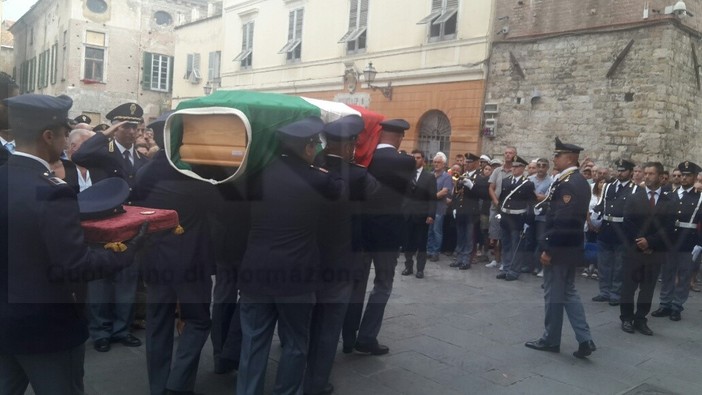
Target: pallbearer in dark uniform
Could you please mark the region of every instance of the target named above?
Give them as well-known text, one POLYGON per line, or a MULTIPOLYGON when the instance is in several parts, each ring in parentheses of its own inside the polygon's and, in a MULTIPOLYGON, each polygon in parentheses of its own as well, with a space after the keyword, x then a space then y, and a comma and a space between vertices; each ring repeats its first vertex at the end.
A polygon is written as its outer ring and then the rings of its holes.
MULTIPOLYGON (((137 174, 135 185, 135 203, 142 207, 175 210, 178 214, 180 224, 184 230, 182 234, 166 231, 152 236, 152 246, 142 255, 144 279, 148 288, 146 318, 146 351, 150 393, 154 395, 164 395, 169 391, 189 392, 194 390, 201 350, 208 338, 210 327, 211 276, 214 272, 215 263, 208 218, 219 197, 217 191, 213 185, 183 175, 171 166, 165 153, 162 149, 156 153, 151 161, 141 168, 137 174), (177 303, 179 303, 179 318, 185 323, 183 331, 179 337, 177 349, 173 352, 174 339, 173 318, 177 303)), ((163 147, 163 123, 151 123, 158 146, 163 147)))
MULTIPOLYGON (((369 296, 365 311, 361 319, 362 303, 354 303, 350 304, 345 323, 344 345, 354 344, 357 351, 374 355, 388 354, 389 348, 378 343, 377 337, 381 328, 385 307, 391 293, 397 259, 402 237, 402 213, 401 208, 403 199, 415 168, 415 161, 411 156, 398 152, 405 131, 410 125, 404 120, 397 119, 381 122, 382 130, 379 142, 368 169, 381 185, 379 191, 365 204, 364 223, 364 246, 373 262, 375 269, 374 287, 369 296)), ((365 294, 365 289, 354 289, 354 293, 365 294)), ((367 262, 366 270, 370 270, 370 262, 367 262)))
POLYGON ((601 200, 594 210, 603 221, 598 234, 598 256, 599 294, 591 299, 597 302, 607 302, 614 306, 619 304, 622 281, 622 268, 626 242, 625 233, 622 227, 624 220, 624 209, 627 199, 631 196, 635 183, 631 181, 634 163, 624 159, 615 162, 618 171, 617 180, 605 185, 601 200))
POLYGON ((673 321, 681 321, 681 312, 689 294, 691 273, 693 269, 692 252, 696 245, 700 243, 699 225, 702 220, 702 194, 694 189, 694 185, 697 175, 702 169, 693 162, 686 161, 679 164, 677 168, 682 174, 682 180, 679 188, 671 193, 671 213, 668 226, 671 245, 666 264, 662 268, 661 276, 662 282, 660 297, 660 307, 650 315, 657 317, 663 317, 667 316, 673 321))
POLYGON ((350 115, 324 125, 324 132, 327 142, 327 146, 318 157, 318 164, 326 169, 332 174, 343 179, 345 192, 338 202, 330 202, 330 208, 320 220, 319 244, 321 261, 321 275, 312 317, 309 352, 304 387, 304 394, 329 394, 334 390, 329 380, 338 344, 339 337, 354 283, 363 279, 362 243, 362 233, 360 217, 360 205, 377 190, 378 184, 373 177, 369 175, 366 168, 353 163, 356 136, 365 128, 361 116, 350 115))
POLYGON ((49 164, 58 160, 65 147, 68 132, 67 113, 73 102, 68 96, 55 97, 27 94, 9 99, 4 103, 9 109, 9 119, 17 144, 17 149, 6 164, 0 168, 0 249, 4 253, 0 257, 0 362, 0 394, 23 394, 30 382, 35 394, 70 395, 83 394, 83 361, 88 331, 83 306, 76 302, 76 295, 81 294, 82 282, 103 276, 131 264, 135 253, 143 242, 135 240, 128 243, 126 252, 117 253, 101 248, 90 248, 86 246, 79 220, 79 210, 75 192, 62 181, 50 173, 49 164))
POLYGON ((456 261, 449 266, 453 267, 457 267, 461 270, 465 270, 470 269, 472 256, 474 252, 475 239, 474 235, 476 227, 480 220, 480 199, 487 199, 488 195, 488 179, 481 174, 479 158, 476 154, 468 153, 465 156, 465 164, 466 172, 462 175, 458 175, 454 191, 452 205, 456 211, 456 219, 455 217, 457 240, 457 254, 456 261))
POLYGON ((282 146, 281 155, 268 164, 252 183, 251 229, 239 276, 241 323, 243 338, 236 393, 243 395, 262 394, 272 337, 277 322, 282 347, 274 393, 301 394, 309 345, 310 324, 320 272, 320 257, 318 243, 318 227, 328 201, 338 199, 342 189, 341 180, 324 170, 312 165, 323 124, 319 117, 310 117, 279 128, 278 133, 282 146))
POLYGON ((542 351, 559 352, 560 348, 564 309, 575 332, 579 347, 573 354, 577 358, 587 357, 596 349, 587 323, 583 306, 574 285, 576 265, 584 260, 584 225, 588 211, 591 192, 588 182, 578 171, 578 157, 583 148, 570 144, 564 144, 557 137, 553 161, 555 170, 561 172, 556 175, 549 191, 548 198, 534 208, 536 215, 546 208, 546 234, 544 248, 540 259, 544 269, 545 331, 541 338, 525 343, 526 347, 542 351))
MULTIPOLYGON (((148 161, 134 149, 137 125, 142 122, 143 109, 136 103, 125 103, 110 111, 106 116, 112 123, 111 127, 86 140, 72 156, 72 162, 89 169, 93 184, 108 177, 119 177, 125 180, 133 191, 136 172, 148 161)), ((89 309, 91 314, 90 325, 91 338, 95 341, 94 348, 101 352, 109 351, 113 342, 118 342, 129 347, 141 346, 141 341, 129 332, 134 314, 134 306, 138 277, 138 267, 135 265, 107 278, 89 283, 88 290, 89 309)), ((129 197, 125 203, 130 205, 134 194, 130 193, 129 197)))
POLYGON ((535 187, 533 183, 524 172, 527 161, 517 155, 512 164, 513 169, 511 175, 502 181, 502 191, 500 195, 500 203, 499 210, 501 217, 500 224, 502 232, 502 258, 503 268, 496 278, 511 281, 517 280, 525 263, 525 243, 521 241, 525 232, 524 226, 527 221, 527 212, 535 201, 535 187))
POLYGON ((667 236, 670 197, 668 192, 663 192, 662 187, 663 165, 659 162, 651 162, 644 165, 645 187, 635 186, 633 193, 627 200, 624 210, 624 221, 623 226, 626 236, 626 251, 624 257, 623 280, 620 305, 621 330, 630 333, 639 332, 646 335, 653 335, 652 331, 647 325, 647 315, 650 311, 654 292, 661 265, 665 260, 669 245, 668 234, 667 236), (638 297, 635 303, 634 298, 637 289, 639 290, 638 297))
POLYGON ((411 180, 403 205, 405 239, 403 245, 403 251, 405 258, 405 268, 401 275, 413 275, 413 256, 416 252, 417 268, 416 278, 424 278, 424 270, 427 258, 427 242, 429 225, 433 223, 436 212, 436 180, 433 174, 424 169, 425 161, 424 153, 418 150, 413 150, 412 154, 416 163, 416 169, 411 180))

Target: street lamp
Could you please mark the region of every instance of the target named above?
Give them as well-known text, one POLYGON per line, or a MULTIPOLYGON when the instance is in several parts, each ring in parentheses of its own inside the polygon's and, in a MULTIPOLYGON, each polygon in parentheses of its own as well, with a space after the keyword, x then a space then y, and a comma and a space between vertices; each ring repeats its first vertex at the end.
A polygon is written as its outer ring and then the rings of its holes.
POLYGON ((363 71, 364 77, 367 83, 367 87, 374 91, 379 89, 382 92, 383 96, 389 100, 392 100, 393 89, 392 86, 392 82, 388 82, 387 87, 381 87, 372 85, 375 79, 377 72, 373 66, 371 61, 363 71))

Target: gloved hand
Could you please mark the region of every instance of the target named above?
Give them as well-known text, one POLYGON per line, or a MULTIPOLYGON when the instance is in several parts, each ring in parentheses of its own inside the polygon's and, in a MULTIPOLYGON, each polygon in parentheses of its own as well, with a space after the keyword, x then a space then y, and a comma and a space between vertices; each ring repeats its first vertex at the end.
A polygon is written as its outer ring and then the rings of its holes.
POLYGON ((522 233, 526 233, 527 231, 530 227, 530 225, 526 223, 523 226, 523 228, 522 233))
POLYGON ((466 187, 469 189, 472 189, 474 185, 474 184, 470 179, 466 178, 464 178, 461 183, 466 187))
POLYGON ((127 242, 126 244, 129 250, 133 250, 135 252, 141 249, 144 245, 148 239, 147 231, 149 226, 149 222, 145 221, 140 227, 137 235, 127 242))

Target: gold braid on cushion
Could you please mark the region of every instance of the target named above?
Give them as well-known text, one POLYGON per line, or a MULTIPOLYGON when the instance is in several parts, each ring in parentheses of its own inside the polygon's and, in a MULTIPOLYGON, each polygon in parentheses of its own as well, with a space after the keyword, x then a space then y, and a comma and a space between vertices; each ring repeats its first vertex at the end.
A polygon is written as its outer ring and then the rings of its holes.
POLYGON ((104 245, 105 250, 106 249, 111 250, 114 252, 123 252, 127 250, 127 246, 124 243, 120 242, 111 242, 104 245))
POLYGON ((185 231, 184 229, 180 224, 173 229, 173 234, 178 235, 180 235, 184 233, 185 231))

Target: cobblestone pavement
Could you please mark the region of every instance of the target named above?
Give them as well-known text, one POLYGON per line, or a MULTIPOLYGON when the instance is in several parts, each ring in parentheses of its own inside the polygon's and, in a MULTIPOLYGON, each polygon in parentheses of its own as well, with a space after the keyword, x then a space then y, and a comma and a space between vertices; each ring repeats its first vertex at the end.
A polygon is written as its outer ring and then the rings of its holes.
MULTIPOLYGON (((525 348, 523 342, 540 336, 543 329, 543 302, 540 278, 527 273, 512 283, 495 279, 498 270, 476 265, 466 271, 449 268, 450 258, 442 256, 439 262, 427 264, 424 279, 401 275, 402 257, 396 271, 395 284, 379 340, 390 347, 389 355, 375 357, 356 354, 346 355, 339 351, 332 375, 336 394, 533 394, 646 394, 659 393, 702 394, 702 294, 692 292, 680 323, 663 318, 650 318, 649 325, 655 333, 652 337, 625 333, 619 327, 619 308, 589 301, 597 292, 597 281, 578 277, 576 285, 584 302, 588 321, 598 348, 588 360, 579 360, 570 355, 577 347, 572 330, 566 320, 560 354, 543 353, 525 348)), ((87 394, 148 394, 144 347, 126 348, 118 344, 107 354, 94 352, 89 342, 87 346, 85 381, 87 394)), ((208 342, 203 351, 195 392, 207 394, 234 394, 236 374, 214 375, 211 346, 208 342)), ((280 351, 276 335, 267 372, 266 394, 271 391, 280 351)), ((657 308, 659 296, 655 295, 653 309, 657 308)), ((144 331, 135 334, 143 339, 144 331)))

